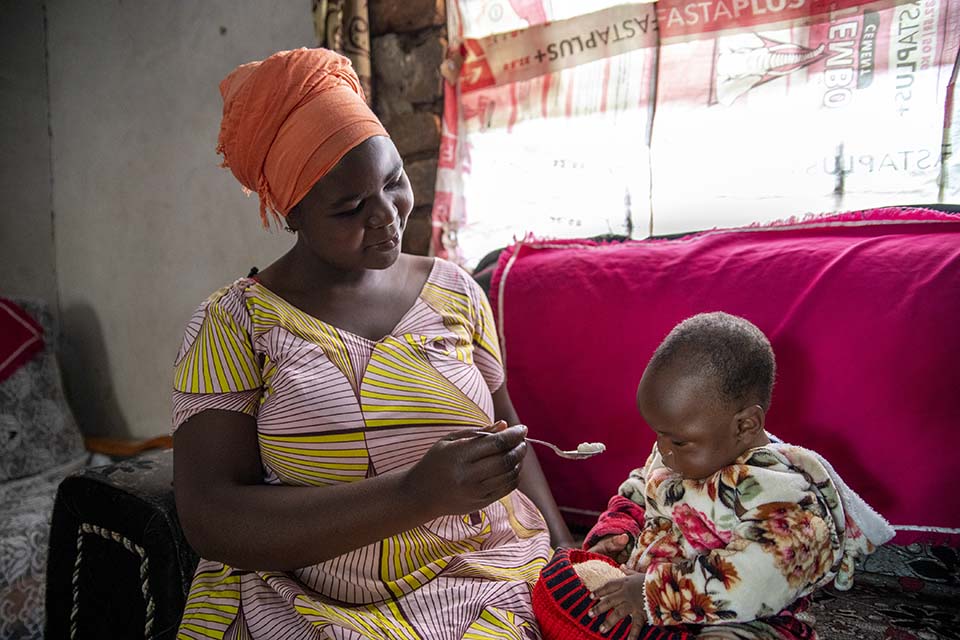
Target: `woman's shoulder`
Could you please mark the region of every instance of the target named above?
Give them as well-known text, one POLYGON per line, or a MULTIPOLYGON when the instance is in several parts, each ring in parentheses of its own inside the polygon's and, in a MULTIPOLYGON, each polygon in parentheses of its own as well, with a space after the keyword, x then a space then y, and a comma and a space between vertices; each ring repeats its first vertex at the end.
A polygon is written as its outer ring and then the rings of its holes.
POLYGON ((257 284, 255 280, 249 277, 244 277, 236 280, 218 289, 209 295, 199 306, 194 313, 194 320, 202 319, 211 316, 221 316, 226 315, 244 323, 249 317, 248 299, 250 288, 257 284))
POLYGON ((421 258, 432 262, 431 269, 431 274, 428 280, 436 285, 455 292, 466 295, 472 299, 486 298, 485 294, 480 286, 464 268, 451 261, 438 257, 436 258, 421 258))
POLYGON ((240 302, 246 297, 249 289, 257 284, 256 280, 251 277, 243 277, 237 279, 232 282, 221 287, 209 295, 200 305, 201 309, 217 305, 229 304, 233 302, 240 302))
POLYGON ((405 262, 404 268, 408 274, 412 274, 417 279, 424 280, 428 282, 434 275, 438 267, 438 263, 445 262, 441 259, 428 256, 415 255, 411 254, 401 254, 401 260, 405 262))
POLYGON ((252 334, 252 324, 245 300, 245 291, 256 282, 249 278, 241 278, 213 292, 197 307, 188 321, 184 331, 182 343, 175 362, 179 363, 206 326, 208 331, 223 332, 239 335, 243 333, 252 334))

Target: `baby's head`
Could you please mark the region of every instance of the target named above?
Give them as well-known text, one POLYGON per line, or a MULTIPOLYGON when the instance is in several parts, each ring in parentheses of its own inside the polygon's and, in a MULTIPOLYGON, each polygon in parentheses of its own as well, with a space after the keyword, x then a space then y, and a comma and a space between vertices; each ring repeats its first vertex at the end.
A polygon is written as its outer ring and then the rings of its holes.
POLYGON ((769 340, 757 327, 745 319, 720 312, 698 314, 678 324, 658 347, 644 371, 637 393, 638 410, 657 435, 657 444, 665 465, 687 478, 703 479, 731 463, 748 449, 769 443, 764 430, 765 414, 770 404, 775 374, 775 359, 769 340))

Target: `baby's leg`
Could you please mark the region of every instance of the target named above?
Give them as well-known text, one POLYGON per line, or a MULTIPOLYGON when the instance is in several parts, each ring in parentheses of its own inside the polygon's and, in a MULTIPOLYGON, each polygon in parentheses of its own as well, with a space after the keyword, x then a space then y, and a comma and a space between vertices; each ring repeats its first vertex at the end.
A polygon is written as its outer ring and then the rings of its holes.
POLYGON ((697 640, 817 640, 817 635, 813 628, 791 616, 778 616, 745 623, 732 623, 703 627, 700 633, 696 635, 697 640))

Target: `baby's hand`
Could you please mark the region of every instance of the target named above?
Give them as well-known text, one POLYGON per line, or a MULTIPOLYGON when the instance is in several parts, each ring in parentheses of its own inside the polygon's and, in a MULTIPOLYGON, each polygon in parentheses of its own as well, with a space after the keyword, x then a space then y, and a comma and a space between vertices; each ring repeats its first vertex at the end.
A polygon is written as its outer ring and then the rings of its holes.
POLYGON ((593 546, 588 550, 589 552, 599 554, 610 558, 617 562, 625 562, 628 554, 627 549, 630 539, 629 534, 608 535, 602 538, 593 546))
POLYGON ((623 618, 630 616, 632 621, 627 640, 638 640, 641 629, 646 622, 646 615, 644 609, 644 574, 638 573, 632 573, 624 578, 611 581, 594 591, 592 596, 599 601, 590 609, 589 616, 594 617, 607 613, 606 618, 600 628, 601 633, 607 632, 623 618))

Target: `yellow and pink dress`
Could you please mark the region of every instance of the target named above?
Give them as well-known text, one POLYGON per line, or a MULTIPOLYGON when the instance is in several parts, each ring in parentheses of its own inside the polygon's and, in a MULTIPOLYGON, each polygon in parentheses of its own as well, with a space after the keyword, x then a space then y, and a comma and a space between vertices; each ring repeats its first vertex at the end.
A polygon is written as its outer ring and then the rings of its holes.
MULTIPOLYGON (((327 487, 413 466, 438 439, 455 430, 490 425, 493 419, 492 393, 503 384, 503 369, 490 307, 480 287, 454 264, 437 259, 416 301, 389 335, 376 342, 327 324, 289 304, 254 279, 243 278, 213 294, 190 319, 174 368, 174 429, 204 409, 234 410, 256 417, 264 484, 327 487)), ((533 503, 518 490, 472 514, 439 517, 416 528, 318 564, 289 572, 240 570, 203 558, 197 567, 179 632, 179 638, 330 639, 384 638, 435 639, 485 638, 520 639, 540 638, 531 609, 530 589, 551 553, 546 523, 533 503)))

